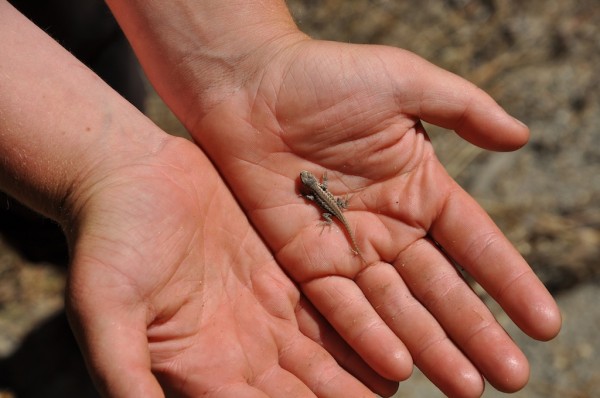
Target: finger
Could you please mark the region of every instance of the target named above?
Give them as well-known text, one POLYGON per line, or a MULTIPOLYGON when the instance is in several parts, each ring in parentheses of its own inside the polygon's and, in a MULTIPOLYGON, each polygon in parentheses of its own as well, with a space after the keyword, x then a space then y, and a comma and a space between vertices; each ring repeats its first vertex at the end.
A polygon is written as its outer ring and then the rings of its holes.
POLYGON ((414 70, 415 73, 400 75, 391 70, 390 75, 396 77, 396 97, 402 111, 439 126, 456 131, 463 138, 480 147, 493 150, 513 150, 525 145, 529 136, 529 131, 526 126, 509 115, 485 92, 463 78, 442 69, 409 52, 399 51, 394 54, 395 63, 389 63, 401 70, 414 70))
MULTIPOLYGON (((331 355, 320 346, 303 335, 297 338, 284 340, 285 344, 281 347, 280 363, 282 367, 305 382, 318 397, 371 397, 376 398, 374 394, 365 386, 341 368, 331 355)), ((281 396, 280 392, 272 396, 281 396)), ((289 396, 286 391, 285 396, 289 396)))
POLYGON ((412 371, 412 360, 409 353, 404 345, 382 320, 365 297, 353 280, 344 277, 334 276, 329 276, 313 280, 302 285, 303 291, 319 311, 342 337, 363 359, 366 363, 382 376, 388 379, 397 381, 407 379, 412 371))
POLYGON ((481 207, 463 190, 459 189, 449 197, 443 211, 433 225, 430 232, 434 238, 454 260, 468 271, 487 292, 497 301, 516 324, 526 333, 532 337, 541 340, 547 340, 556 336, 560 330, 561 322, 560 312, 552 297, 519 253, 501 232, 481 207))
POLYGON ((298 321, 300 331, 306 336, 327 350, 340 365, 369 388, 380 396, 386 397, 392 395, 397 391, 398 383, 384 378, 378 374, 362 360, 358 354, 353 350, 325 320, 307 300, 302 299, 296 311, 296 317, 298 321))
POLYGON ((448 260, 433 243, 425 239, 421 239, 405 250, 397 262, 396 267, 414 295, 438 321, 448 335, 493 386, 502 391, 515 391, 523 387, 528 380, 529 370, 527 359, 495 319, 489 310, 470 288, 448 260))
POLYGON ((357 279, 357 283, 365 293, 367 298, 385 321, 404 343, 409 350, 417 367, 439 388, 448 396, 478 397, 482 394, 484 386, 482 378, 479 372, 449 338, 446 333, 436 320, 413 296, 395 268, 389 264, 379 263, 364 270, 357 279))

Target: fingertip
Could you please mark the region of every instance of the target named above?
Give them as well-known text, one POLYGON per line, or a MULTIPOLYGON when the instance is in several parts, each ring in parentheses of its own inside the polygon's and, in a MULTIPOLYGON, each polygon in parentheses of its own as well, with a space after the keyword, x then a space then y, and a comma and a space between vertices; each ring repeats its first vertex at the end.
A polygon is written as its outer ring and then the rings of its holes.
POLYGON ((461 373, 456 375, 456 379, 455 384, 460 386, 460 391, 455 395, 448 391, 444 391, 450 396, 471 397, 476 398, 481 397, 485 388, 484 380, 480 373, 474 369, 466 369, 461 373))
POLYGON ((530 135, 530 131, 528 126, 517 118, 506 113, 507 118, 505 120, 506 125, 505 129, 506 135, 500 140, 498 148, 494 150, 503 151, 512 151, 521 148, 528 143, 530 135))
POLYGON ((457 371, 453 374, 451 379, 445 380, 432 380, 441 391, 446 395, 452 397, 479 398, 483 394, 485 387, 485 383, 481 374, 475 368, 469 367, 471 368, 463 368, 457 371))
POLYGON ((391 378, 392 380, 397 381, 401 381, 406 380, 412 375, 414 366, 413 364, 413 360, 410 354, 402 344, 402 349, 398 349, 394 352, 390 354, 394 362, 392 366, 394 369, 395 377, 391 378))
POLYGON ((537 340, 546 341, 555 337, 560 331, 562 324, 562 318, 560 310, 555 300, 531 269, 527 269, 525 273, 510 284, 509 288, 504 291, 501 297, 497 297, 498 301, 503 307, 511 318, 520 329, 529 336, 537 340))
POLYGON ((436 385, 445 395, 453 397, 471 397, 476 398, 480 397, 483 393, 485 385, 483 377, 480 371, 460 352, 458 348, 448 340, 442 344, 437 344, 424 351, 416 361, 417 365, 430 381, 436 385))
POLYGON ((471 109, 467 110, 463 122, 454 129, 460 136, 473 144, 485 149, 502 152, 516 150, 522 147, 528 142, 530 134, 529 128, 522 122, 504 111, 491 97, 487 97, 489 101, 485 101, 476 106, 471 109))
POLYGON ((488 378, 489 383, 496 389, 505 393, 513 393, 519 391, 528 383, 530 374, 530 367, 528 362, 522 353, 521 353, 510 356, 506 356, 499 368, 500 371, 494 373, 494 377, 488 378))
POLYGON ((529 364, 527 359, 524 354, 499 324, 492 324, 487 327, 482 329, 474 335, 470 337, 467 345, 463 346, 467 354, 474 364, 490 384, 499 391, 508 392, 514 392, 519 390, 525 386, 529 378, 529 364))
POLYGON ((484 375, 488 382, 497 390, 507 393, 512 393, 520 390, 526 385, 529 379, 530 369, 529 363, 526 357, 517 347, 512 344, 502 346, 501 342, 494 342, 495 338, 491 338, 489 343, 488 354, 488 358, 480 364, 484 375))
POLYGON ((537 339, 541 341, 548 341, 555 338, 560 332, 562 327, 562 316, 560 311, 557 306, 556 311, 550 311, 545 313, 546 317, 546 324, 548 325, 545 331, 537 336, 537 339))
MULTIPOLYGON (((375 356, 365 355, 365 360, 378 372, 383 378, 397 382, 406 380, 412 375, 414 364, 411 356, 402 343, 399 344, 402 346, 395 349, 390 349, 390 345, 387 345, 387 348, 382 347, 383 351, 377 350, 378 352, 375 356)), ((371 343, 370 347, 375 347, 371 343)))
POLYGON ((551 299, 551 303, 544 303, 533 307, 534 314, 531 318, 536 320, 531 323, 531 328, 524 331, 531 337, 540 341, 548 341, 556 337, 560 332, 562 325, 562 316, 560 310, 555 302, 551 299))
POLYGON ((525 144, 528 141, 530 133, 529 128, 525 123, 513 116, 511 116, 512 119, 514 123, 518 126, 517 131, 519 128, 523 131, 520 133, 522 133, 524 140, 525 144))
POLYGON ((508 150, 515 150, 520 148, 527 144, 529 140, 530 136, 530 130, 528 126, 523 122, 513 116, 507 114, 510 118, 510 123, 513 124, 509 127, 511 132, 511 136, 509 142, 508 150))

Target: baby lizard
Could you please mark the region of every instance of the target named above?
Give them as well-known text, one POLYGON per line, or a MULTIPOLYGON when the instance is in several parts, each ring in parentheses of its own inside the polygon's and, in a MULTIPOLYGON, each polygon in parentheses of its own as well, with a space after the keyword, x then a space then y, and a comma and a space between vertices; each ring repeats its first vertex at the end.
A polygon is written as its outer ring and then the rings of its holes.
POLYGON ((341 211, 347 207, 347 201, 333 196, 327 189, 327 177, 324 173, 321 184, 313 174, 304 170, 299 173, 301 180, 308 192, 303 194, 304 197, 315 202, 325 211, 322 215, 328 225, 332 223, 332 216, 338 219, 343 225, 350 238, 352 245, 352 249, 355 254, 359 255, 362 261, 366 263, 358 247, 353 233, 347 220, 341 211))

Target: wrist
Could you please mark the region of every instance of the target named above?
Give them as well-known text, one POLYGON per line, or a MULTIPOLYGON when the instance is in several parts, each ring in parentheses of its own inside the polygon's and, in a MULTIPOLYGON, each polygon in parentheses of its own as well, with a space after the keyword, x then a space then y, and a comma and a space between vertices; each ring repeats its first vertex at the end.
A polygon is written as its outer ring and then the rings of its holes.
POLYGON ((298 30, 282 0, 258 1, 209 0, 198 2, 182 0, 166 3, 135 0, 125 2, 113 0, 107 0, 109 5, 133 46, 149 78, 161 96, 186 126, 190 126, 189 118, 194 118, 208 111, 225 96, 235 91, 264 65, 264 61, 295 41, 306 40, 306 36, 298 30))
POLYGON ((5 2, 0 2, 0 54, 0 150, 0 189, 37 211, 61 222, 73 205, 82 186, 101 179, 102 174, 161 145, 162 135, 158 129, 55 42, 5 2))

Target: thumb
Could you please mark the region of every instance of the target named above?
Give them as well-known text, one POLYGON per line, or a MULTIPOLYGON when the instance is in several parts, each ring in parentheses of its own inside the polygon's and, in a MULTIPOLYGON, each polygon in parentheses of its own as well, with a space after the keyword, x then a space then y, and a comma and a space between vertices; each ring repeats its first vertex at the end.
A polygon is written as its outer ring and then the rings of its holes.
POLYGON ((119 305, 109 304, 111 300, 94 293, 85 296, 79 295, 72 295, 74 289, 70 289, 67 301, 67 311, 70 323, 85 359, 89 371, 98 389, 102 396, 119 398, 138 397, 149 397, 153 398, 164 397, 162 389, 151 370, 151 362, 146 329, 145 319, 143 311, 136 311, 119 305))
POLYGON ((529 130, 525 125, 508 114, 485 92, 459 76, 440 68, 409 52, 401 50, 394 54, 395 64, 402 70, 411 72, 406 74, 390 73, 394 78, 396 83, 395 92, 402 111, 434 125, 453 130, 464 139, 482 148, 500 151, 515 150, 524 145, 529 137, 529 130))

